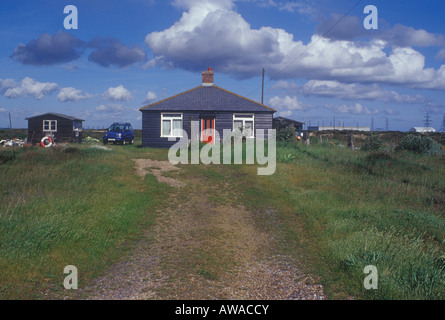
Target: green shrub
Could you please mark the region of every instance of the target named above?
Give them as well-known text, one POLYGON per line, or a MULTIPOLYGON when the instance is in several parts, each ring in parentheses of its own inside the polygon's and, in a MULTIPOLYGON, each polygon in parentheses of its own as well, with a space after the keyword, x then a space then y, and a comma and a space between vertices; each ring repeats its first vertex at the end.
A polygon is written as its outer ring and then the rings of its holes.
POLYGON ((432 139, 428 137, 409 134, 400 141, 398 145, 395 149, 397 151, 408 151, 416 153, 421 154, 427 153, 433 155, 441 153, 441 145, 432 139))
POLYGON ((379 136, 375 134, 371 134, 362 146, 361 149, 361 150, 368 151, 376 151, 381 149, 383 143, 379 136))
POLYGON ((292 141, 294 140, 296 135, 295 132, 295 128, 291 125, 277 130, 277 140, 280 141, 292 141))

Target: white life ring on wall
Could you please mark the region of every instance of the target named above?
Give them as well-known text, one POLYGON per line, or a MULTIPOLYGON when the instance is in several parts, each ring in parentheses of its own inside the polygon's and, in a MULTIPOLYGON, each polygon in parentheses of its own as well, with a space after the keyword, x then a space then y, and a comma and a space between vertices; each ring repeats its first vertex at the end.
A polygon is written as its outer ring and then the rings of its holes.
POLYGON ((53 141, 51 137, 50 136, 46 136, 41 139, 41 146, 44 147, 51 147, 53 143, 53 141))

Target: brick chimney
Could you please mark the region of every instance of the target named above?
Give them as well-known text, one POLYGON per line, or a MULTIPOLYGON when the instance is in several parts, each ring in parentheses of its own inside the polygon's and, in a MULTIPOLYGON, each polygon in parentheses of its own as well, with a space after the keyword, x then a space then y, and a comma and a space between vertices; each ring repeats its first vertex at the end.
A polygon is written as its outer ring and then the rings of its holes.
POLYGON ((202 85, 205 86, 213 86, 214 82, 214 73, 212 69, 209 66, 208 71, 203 71, 202 74, 202 85))

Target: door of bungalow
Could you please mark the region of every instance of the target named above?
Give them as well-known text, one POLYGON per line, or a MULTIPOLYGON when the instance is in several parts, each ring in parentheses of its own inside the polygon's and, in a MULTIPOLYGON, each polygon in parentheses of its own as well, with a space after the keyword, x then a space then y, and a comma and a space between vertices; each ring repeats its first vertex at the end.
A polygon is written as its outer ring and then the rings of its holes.
POLYGON ((206 116, 201 118, 201 141, 205 143, 215 144, 215 117, 213 116, 206 116))

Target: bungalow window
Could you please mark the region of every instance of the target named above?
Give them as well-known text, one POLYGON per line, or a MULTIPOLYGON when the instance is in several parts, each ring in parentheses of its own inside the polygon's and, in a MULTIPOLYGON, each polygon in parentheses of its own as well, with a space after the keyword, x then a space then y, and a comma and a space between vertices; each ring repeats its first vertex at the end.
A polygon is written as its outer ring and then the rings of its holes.
POLYGON ((161 137, 182 137, 183 119, 183 114, 174 114, 164 113, 162 114, 161 115, 161 137))
POLYGON ((245 134, 246 137, 254 137, 254 115, 252 114, 234 114, 233 117, 233 130, 238 130, 245 134))
POLYGON ((53 132, 57 131, 57 120, 44 120, 43 123, 43 131, 45 132, 49 132, 47 131, 53 132))

